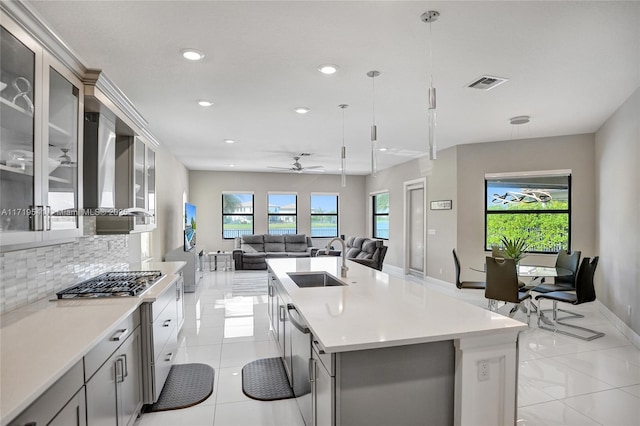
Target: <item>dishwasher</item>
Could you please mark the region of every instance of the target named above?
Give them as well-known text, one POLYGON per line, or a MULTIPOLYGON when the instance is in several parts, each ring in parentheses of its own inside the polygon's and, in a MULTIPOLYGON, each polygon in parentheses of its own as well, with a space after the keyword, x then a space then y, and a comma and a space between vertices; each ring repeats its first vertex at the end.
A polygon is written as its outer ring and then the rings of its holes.
POLYGON ((309 380, 309 363, 312 356, 311 335, 310 330, 293 304, 288 304, 287 308, 289 316, 289 321, 292 326, 290 337, 291 353, 291 384, 297 404, 304 420, 305 425, 311 426, 312 422, 312 405, 311 384, 309 380))

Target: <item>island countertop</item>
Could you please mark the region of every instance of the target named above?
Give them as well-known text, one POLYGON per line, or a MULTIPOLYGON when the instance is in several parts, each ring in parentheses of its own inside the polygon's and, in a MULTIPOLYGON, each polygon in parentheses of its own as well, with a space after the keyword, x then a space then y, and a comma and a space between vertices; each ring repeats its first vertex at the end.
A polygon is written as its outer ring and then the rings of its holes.
POLYGON ((322 256, 321 257, 286 259, 267 259, 269 269, 278 279, 324 350, 329 353, 380 348, 505 333, 515 334, 528 328, 524 323, 453 298, 414 282, 390 275, 347 260, 348 271, 346 278, 340 278, 341 257, 322 256), (347 285, 342 286, 299 288, 286 273, 291 272, 305 272, 322 271, 327 272, 347 285))
POLYGON ((154 301, 167 290, 174 281, 176 273, 185 266, 185 262, 160 262, 156 263, 134 264, 129 266, 129 270, 160 270, 163 275, 157 282, 138 297, 103 298, 86 300, 71 299, 58 301, 42 300, 2 315, 0 331, 0 425, 4 426, 26 408, 109 333, 119 323, 134 312, 142 303, 154 301))

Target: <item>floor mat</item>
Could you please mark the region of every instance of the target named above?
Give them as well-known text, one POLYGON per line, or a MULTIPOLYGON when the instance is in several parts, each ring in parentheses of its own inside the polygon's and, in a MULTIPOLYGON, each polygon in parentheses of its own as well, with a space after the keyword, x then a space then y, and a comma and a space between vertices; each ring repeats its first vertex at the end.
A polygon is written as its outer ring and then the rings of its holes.
POLYGON ((242 386, 244 394, 253 399, 267 401, 293 398, 294 394, 289 384, 283 363, 279 356, 274 358, 266 358, 257 360, 245 365, 242 369, 242 386))
POLYGON ((213 387, 215 372, 211 366, 204 364, 192 363, 190 364, 177 364, 172 366, 167 379, 159 397, 156 403, 145 407, 145 412, 151 412, 171 410, 186 408, 197 404, 203 401, 209 397, 213 391, 213 387))

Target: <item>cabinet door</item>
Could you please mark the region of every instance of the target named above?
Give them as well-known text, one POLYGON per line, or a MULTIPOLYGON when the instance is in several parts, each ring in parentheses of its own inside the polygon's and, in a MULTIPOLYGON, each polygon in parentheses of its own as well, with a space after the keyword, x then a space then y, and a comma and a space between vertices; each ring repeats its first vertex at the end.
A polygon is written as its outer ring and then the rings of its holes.
POLYGON ((31 228, 30 218, 33 207, 41 194, 37 194, 35 185, 38 167, 37 145, 41 142, 36 140, 36 120, 42 112, 36 108, 36 95, 41 97, 40 88, 36 83, 41 77, 41 48, 18 27, 4 17, 1 22, 0 47, 0 128, 0 229, 4 243, 14 243, 35 241, 36 235, 28 232, 31 228))
POLYGON ((85 411, 86 407, 84 389, 81 389, 65 406, 47 426, 87 426, 85 411))
POLYGON ((87 423, 92 426, 118 426, 117 422, 116 381, 117 373, 120 373, 120 362, 116 363, 116 354, 113 354, 102 366, 86 384, 87 423), (115 370, 118 365, 118 371, 115 370))
POLYGON ((334 380, 318 359, 312 358, 312 368, 314 375, 312 379, 312 389, 314 426, 331 426, 335 424, 334 417, 334 391, 333 393, 334 380))
MULTIPOLYGON (((44 204, 52 215, 47 218, 46 230, 57 231, 67 230, 66 234, 73 236, 79 228, 79 216, 75 213, 79 207, 79 140, 81 117, 83 106, 83 85, 77 78, 51 58, 47 57, 44 62, 48 70, 48 101, 44 109, 44 115, 47 119, 45 144, 49 147, 45 153, 45 180, 42 187, 46 189, 44 204)), ((48 235, 49 239, 55 235, 48 235)))
POLYGON ((140 328, 137 328, 124 343, 119 350, 117 359, 121 360, 122 369, 120 376, 120 382, 117 387, 117 401, 119 421, 118 426, 128 426, 133 424, 142 405, 142 374, 140 354, 141 352, 141 345, 140 328))
POLYGON ((285 330, 287 318, 287 312, 286 305, 278 295, 277 299, 278 303, 278 308, 277 315, 278 313, 277 336, 277 340, 279 349, 281 356, 285 356, 285 345, 286 341, 285 334, 285 330))

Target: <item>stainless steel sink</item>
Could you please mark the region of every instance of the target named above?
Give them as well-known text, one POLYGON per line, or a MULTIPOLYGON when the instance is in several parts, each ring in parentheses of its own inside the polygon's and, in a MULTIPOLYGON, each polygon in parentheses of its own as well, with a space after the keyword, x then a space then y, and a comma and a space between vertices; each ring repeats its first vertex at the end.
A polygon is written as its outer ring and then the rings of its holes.
POLYGON ((299 288, 314 287, 342 286, 347 285, 326 272, 293 272, 287 274, 299 288))

